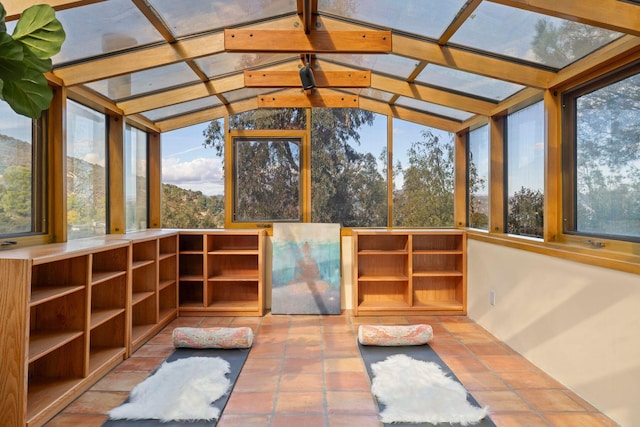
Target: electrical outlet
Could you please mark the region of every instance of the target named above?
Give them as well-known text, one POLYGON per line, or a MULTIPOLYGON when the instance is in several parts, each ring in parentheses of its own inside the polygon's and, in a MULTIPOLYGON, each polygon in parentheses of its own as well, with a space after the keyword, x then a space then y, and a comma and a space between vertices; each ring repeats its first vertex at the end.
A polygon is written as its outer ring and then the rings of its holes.
POLYGON ((496 294, 495 290, 491 290, 490 293, 490 303, 491 305, 495 305, 496 298, 496 294))

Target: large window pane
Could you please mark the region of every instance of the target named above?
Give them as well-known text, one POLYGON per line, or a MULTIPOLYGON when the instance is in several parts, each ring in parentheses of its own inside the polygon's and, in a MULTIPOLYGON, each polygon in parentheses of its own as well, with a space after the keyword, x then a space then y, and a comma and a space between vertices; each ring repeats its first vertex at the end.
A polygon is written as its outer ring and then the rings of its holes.
POLYGON ((72 239, 106 234, 107 190, 106 181, 106 119, 105 115, 69 100, 67 111, 67 216, 68 239, 72 239))
POLYGON ((509 115, 507 119, 507 189, 508 201, 507 224, 507 233, 533 237, 543 237, 544 177, 544 152, 545 148, 543 103, 539 102, 509 115))
POLYGON ((161 137, 162 157, 162 228, 224 228, 224 170, 223 166, 224 150, 223 120, 214 121, 163 133, 161 137))
POLYGON ((142 230, 147 228, 148 214, 148 190, 147 151, 147 133, 128 125, 125 126, 125 154, 124 152, 125 171, 126 231, 142 230))
POLYGON ((576 217, 574 231, 584 233, 636 238, 640 238, 640 74, 635 74, 576 98, 576 138, 575 142, 576 170, 576 179, 574 200, 576 217))
POLYGON ((301 138, 256 138, 234 137, 232 143, 234 160, 233 217, 233 222, 290 221, 302 221, 301 179, 300 175, 302 142, 301 138))
POLYGON ((0 101, 0 236, 9 236, 41 231, 41 223, 38 219, 39 213, 38 195, 34 189, 38 174, 37 167, 34 169, 34 154, 37 142, 34 138, 34 128, 32 120, 14 112, 7 103, 0 101))
POLYGON ((485 125, 468 133, 467 169, 467 182, 468 226, 474 228, 488 230, 489 208, 489 138, 488 125, 485 125))
POLYGON ((393 226, 412 227, 446 227, 454 225, 454 145, 453 134, 443 131, 397 119, 393 120, 393 181, 394 185, 393 196, 394 205, 393 212, 393 226))
POLYGON ((311 149, 311 183, 312 222, 338 223, 345 227, 363 227, 386 226, 388 214, 387 191, 387 120, 385 116, 358 109, 344 109, 314 108, 312 112, 311 149))

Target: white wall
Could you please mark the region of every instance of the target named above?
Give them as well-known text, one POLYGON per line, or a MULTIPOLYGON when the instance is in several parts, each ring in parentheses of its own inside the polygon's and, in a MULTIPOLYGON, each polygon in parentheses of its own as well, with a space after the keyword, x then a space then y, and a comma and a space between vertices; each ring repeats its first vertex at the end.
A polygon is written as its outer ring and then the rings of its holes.
POLYGON ((623 426, 640 426, 640 276, 468 239, 468 316, 556 379, 623 426), (488 302, 491 289, 497 293, 494 307, 488 302))

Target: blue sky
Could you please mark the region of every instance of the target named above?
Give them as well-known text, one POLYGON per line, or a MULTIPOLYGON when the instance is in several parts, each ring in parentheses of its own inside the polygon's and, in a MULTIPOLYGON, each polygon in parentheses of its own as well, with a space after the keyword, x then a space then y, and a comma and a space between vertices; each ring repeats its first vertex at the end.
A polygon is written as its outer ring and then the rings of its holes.
MULTIPOLYGON (((201 146, 204 140, 203 131, 208 127, 208 122, 165 133, 161 136, 162 152, 162 182, 174 184, 182 188, 202 192, 208 195, 224 194, 224 173, 222 167, 222 159, 216 156, 215 150, 201 146)), ((407 163, 405 154, 411 143, 422 139, 421 131, 428 128, 424 126, 397 119, 394 122, 394 163, 399 159, 406 167, 407 163)), ((387 116, 376 115, 373 126, 366 126, 360 129, 361 139, 361 144, 355 147, 361 151, 370 151, 378 158, 387 139, 387 116)), ((440 136, 441 141, 448 141, 451 135, 447 132, 431 128, 431 131, 440 136)), ((395 186, 402 185, 398 181, 395 186)))

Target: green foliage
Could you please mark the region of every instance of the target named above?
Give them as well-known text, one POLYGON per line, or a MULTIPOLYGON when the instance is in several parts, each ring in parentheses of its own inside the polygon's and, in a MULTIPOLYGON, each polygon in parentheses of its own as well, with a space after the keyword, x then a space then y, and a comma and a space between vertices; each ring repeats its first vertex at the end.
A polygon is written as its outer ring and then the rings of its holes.
POLYGON ((0 179, 0 234, 8 234, 30 230, 31 226, 31 172, 29 168, 22 166, 9 166, 4 171, 0 179))
POLYGON ((215 197, 207 196, 198 191, 192 191, 183 189, 175 185, 162 183, 162 227, 169 228, 224 228, 224 201, 222 197, 215 197))
POLYGON ((373 124, 374 117, 373 113, 358 109, 345 109, 313 108, 312 113, 311 131, 312 221, 317 222, 338 223, 346 227, 387 226, 387 194, 386 177, 382 176, 378 170, 376 159, 371 153, 357 151, 353 145, 361 145, 359 129, 363 126, 373 124))
POLYGON ((22 115, 35 119, 39 117, 43 111, 49 107, 52 97, 52 92, 43 74, 51 70, 52 66, 51 57, 59 52, 65 38, 65 34, 61 24, 55 17, 55 10, 46 4, 31 6, 23 12, 15 28, 13 35, 7 34, 5 20, 6 12, 1 3, 0 5, 0 98, 7 102, 13 110, 22 115))
POLYGON ((438 137, 429 131, 422 131, 423 140, 413 142, 408 152, 409 162, 409 167, 404 169, 404 181, 402 189, 394 193, 394 226, 415 227, 445 227, 454 225, 454 148, 453 141, 441 142, 438 137))
POLYGON ((472 152, 469 152, 468 167, 468 178, 467 182, 468 188, 468 223, 469 227, 488 230, 488 198, 485 196, 480 197, 475 195, 482 190, 486 190, 486 181, 485 177, 479 175, 476 164, 473 160, 472 152))
POLYGON ((543 229, 544 219, 543 215, 544 201, 544 194, 539 190, 534 190, 522 187, 519 191, 509 198, 509 211, 507 217, 507 233, 525 236, 543 238, 543 229))

